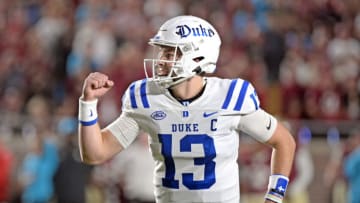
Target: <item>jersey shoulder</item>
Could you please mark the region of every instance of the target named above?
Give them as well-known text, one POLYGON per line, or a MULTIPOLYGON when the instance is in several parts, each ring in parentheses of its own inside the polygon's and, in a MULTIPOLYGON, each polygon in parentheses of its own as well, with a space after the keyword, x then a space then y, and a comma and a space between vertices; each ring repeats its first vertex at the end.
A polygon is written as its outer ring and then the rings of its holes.
POLYGON ((247 114, 255 111, 260 108, 260 102, 255 89, 253 85, 249 81, 238 78, 232 79, 224 79, 216 77, 208 77, 207 80, 208 89, 210 90, 208 96, 212 99, 209 101, 218 101, 219 105, 222 110, 237 113, 243 114, 247 114))
POLYGON ((150 101, 149 99, 150 95, 162 95, 164 94, 164 90, 157 85, 153 80, 144 78, 146 79, 144 79, 138 80, 133 82, 129 85, 122 98, 122 110, 124 111, 128 110, 141 109, 146 109, 150 108, 150 101))

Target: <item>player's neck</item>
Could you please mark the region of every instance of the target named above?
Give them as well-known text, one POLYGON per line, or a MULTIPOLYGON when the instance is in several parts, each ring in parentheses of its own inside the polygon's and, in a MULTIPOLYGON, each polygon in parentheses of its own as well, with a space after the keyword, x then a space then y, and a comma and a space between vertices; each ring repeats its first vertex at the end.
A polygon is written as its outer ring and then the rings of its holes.
POLYGON ((204 84, 204 78, 196 75, 196 76, 193 77, 171 88, 171 92, 173 96, 179 100, 187 100, 195 97, 203 90, 204 84))

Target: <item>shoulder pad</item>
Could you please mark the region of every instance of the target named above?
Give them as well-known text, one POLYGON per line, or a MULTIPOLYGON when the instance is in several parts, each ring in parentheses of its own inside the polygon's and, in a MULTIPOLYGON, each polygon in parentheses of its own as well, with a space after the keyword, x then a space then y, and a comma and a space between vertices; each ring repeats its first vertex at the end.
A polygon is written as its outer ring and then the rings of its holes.
POLYGON ((247 114, 256 110, 259 109, 260 103, 259 99, 254 88, 251 83, 245 80, 239 79, 233 79, 228 86, 227 92, 221 108, 225 110, 230 110, 239 112, 242 114, 247 114))

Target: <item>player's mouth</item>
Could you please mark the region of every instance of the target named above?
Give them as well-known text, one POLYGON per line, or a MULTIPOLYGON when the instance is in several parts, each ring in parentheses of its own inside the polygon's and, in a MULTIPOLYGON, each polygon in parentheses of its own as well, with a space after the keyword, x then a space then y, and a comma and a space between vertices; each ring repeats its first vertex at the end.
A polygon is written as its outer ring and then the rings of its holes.
POLYGON ((156 75, 158 76, 162 76, 160 77, 164 76, 168 76, 170 72, 170 68, 169 68, 162 66, 157 66, 156 69, 156 75))

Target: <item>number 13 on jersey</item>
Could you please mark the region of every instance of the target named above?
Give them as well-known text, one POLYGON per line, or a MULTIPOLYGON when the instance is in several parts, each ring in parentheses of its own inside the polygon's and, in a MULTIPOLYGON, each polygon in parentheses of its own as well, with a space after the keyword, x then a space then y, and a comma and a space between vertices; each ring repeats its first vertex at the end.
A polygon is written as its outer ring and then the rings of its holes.
MULTIPOLYGON (((193 157, 193 164, 197 166, 204 166, 204 180, 194 180, 194 173, 182 173, 182 184, 189 189, 192 190, 208 189, 216 182, 215 169, 216 163, 213 161, 216 156, 216 152, 213 138, 206 134, 187 134, 181 139, 179 143, 180 147, 180 152, 191 152, 192 144, 198 144, 202 146, 204 153, 204 157, 193 157)), ((179 189, 179 180, 175 180, 175 174, 177 173, 174 159, 172 155, 173 142, 172 138, 172 134, 159 134, 159 140, 162 145, 161 152, 165 160, 165 176, 162 180, 162 186, 174 189, 179 189)))

